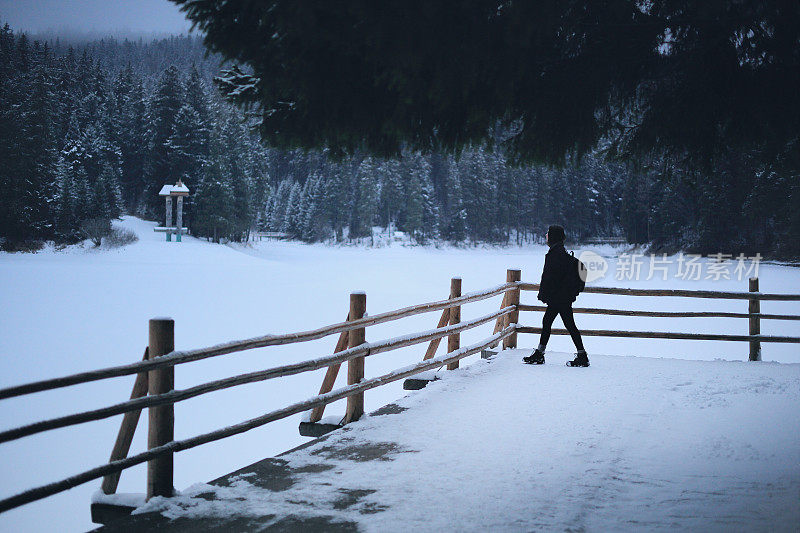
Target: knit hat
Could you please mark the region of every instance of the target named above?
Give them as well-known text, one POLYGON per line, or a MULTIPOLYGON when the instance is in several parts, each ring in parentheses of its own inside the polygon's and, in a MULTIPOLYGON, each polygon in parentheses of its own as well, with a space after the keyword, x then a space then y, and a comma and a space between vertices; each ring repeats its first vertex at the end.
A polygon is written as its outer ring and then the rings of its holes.
POLYGON ((565 239, 565 231, 563 227, 559 225, 552 225, 548 227, 549 242, 554 244, 560 242, 564 243, 565 239))

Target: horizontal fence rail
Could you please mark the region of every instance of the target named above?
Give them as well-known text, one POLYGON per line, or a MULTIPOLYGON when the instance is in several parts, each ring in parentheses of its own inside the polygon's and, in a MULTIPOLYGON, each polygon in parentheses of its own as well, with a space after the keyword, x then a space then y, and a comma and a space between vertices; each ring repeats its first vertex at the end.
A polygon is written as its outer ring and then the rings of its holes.
MULTIPOLYGON (((702 298, 760 300, 789 301, 800 301, 800 294, 777 294, 754 292, 732 292, 697 290, 659 289, 639 289, 608 287, 586 286, 583 292, 590 293, 636 296, 666 296, 702 298)), ((525 291, 532 291, 539 290, 539 284, 527 283, 520 283, 519 288, 525 291)))
MULTIPOLYGON (((786 320, 800 320, 800 315, 786 315, 755 313, 711 312, 680 312, 625 310, 601 308, 573 308, 573 313, 602 314, 628 316, 651 317, 702 317, 752 318, 786 320)), ((519 311, 539 311, 544 312, 547 306, 519 304, 519 311)))
POLYGON ((146 396, 107 407, 43 421, 0 432, 0 443, 6 442, 49 430, 76 425, 150 407, 176 403, 205 394, 237 386, 311 371, 337 364, 359 357, 373 355, 438 339, 473 328, 514 312, 514 307, 510 306, 500 310, 459 324, 393 338, 378 342, 365 344, 330 355, 307 361, 240 375, 203 384, 183 390, 173 390, 164 394, 146 396))
POLYGON ((324 327, 304 332, 281 335, 268 335, 216 345, 208 348, 183 351, 175 351, 152 360, 91 371, 0 389, 0 400, 23 395, 70 386, 93 381, 129 375, 251 349, 316 340, 334 334, 392 321, 409 316, 436 311, 486 299, 502 293, 519 284, 505 283, 496 287, 468 294, 457 298, 421 304, 360 319, 324 327))
POLYGON ((42 499, 85 483, 126 469, 162 456, 182 451, 248 431, 274 421, 372 389, 461 359, 478 352, 514 334, 516 328, 512 325, 480 342, 436 358, 435 358, 374 378, 305 400, 229 427, 203 434, 186 440, 174 441, 139 454, 103 465, 59 481, 31 489, 0 501, 0 513, 34 501, 42 499))
MULTIPOLYGON (((751 343, 750 361, 760 360, 760 342, 793 343, 800 343, 800 337, 788 336, 764 335, 760 334, 760 320, 765 319, 788 320, 800 320, 800 315, 768 314, 760 312, 760 300, 783 301, 800 301, 800 294, 775 294, 758 292, 758 278, 750 278, 750 292, 730 292, 695 290, 651 289, 634 289, 610 287, 586 287, 582 292, 630 296, 662 296, 708 298, 741 299, 749 301, 749 313, 741 313, 710 311, 651 311, 598 308, 573 308, 574 313, 598 314, 643 317, 685 318, 694 317, 748 318, 750 322, 749 335, 616 330, 581 330, 581 335, 612 337, 731 341, 745 341, 751 343)), ((541 334, 542 328, 519 325, 517 330, 521 333, 541 334)), ((546 306, 519 304, 519 311, 546 311, 546 306)), ((522 283, 520 289, 526 291, 539 290, 540 284, 522 283)), ((552 329, 551 334, 562 335, 570 334, 564 329, 552 329)))
MULTIPOLYGON (((768 342, 791 343, 800 343, 800 337, 792 337, 761 335, 739 335, 667 332, 635 331, 597 330, 588 330, 580 329, 581 336, 596 336, 619 337, 676 339, 697 340, 736 341, 751 341, 768 342)), ((542 328, 536 327, 518 326, 517 331, 521 333, 531 333, 536 334, 541 333, 542 328)), ((550 333, 561 335, 569 335, 568 331, 564 329, 557 329, 553 328, 550 333)))

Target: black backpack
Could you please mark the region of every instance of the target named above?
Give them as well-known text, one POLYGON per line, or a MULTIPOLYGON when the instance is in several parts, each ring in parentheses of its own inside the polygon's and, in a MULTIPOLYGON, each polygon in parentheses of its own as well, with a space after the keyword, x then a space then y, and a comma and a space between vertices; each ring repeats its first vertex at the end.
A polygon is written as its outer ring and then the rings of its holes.
POLYGON ((578 259, 574 256, 574 252, 570 252, 569 259, 571 265, 568 279, 570 284, 571 289, 570 294, 575 297, 584 290, 588 272, 585 265, 578 259))

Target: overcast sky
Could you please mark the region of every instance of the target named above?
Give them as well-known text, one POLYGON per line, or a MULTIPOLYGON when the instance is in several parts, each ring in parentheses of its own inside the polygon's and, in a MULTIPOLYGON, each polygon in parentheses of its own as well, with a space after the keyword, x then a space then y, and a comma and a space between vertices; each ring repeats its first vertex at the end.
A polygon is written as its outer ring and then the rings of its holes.
POLYGON ((0 0, 0 22, 9 24, 13 30, 36 33, 54 30, 58 32, 71 31, 108 34, 141 33, 185 33, 189 31, 190 24, 175 4, 166 0, 0 0))

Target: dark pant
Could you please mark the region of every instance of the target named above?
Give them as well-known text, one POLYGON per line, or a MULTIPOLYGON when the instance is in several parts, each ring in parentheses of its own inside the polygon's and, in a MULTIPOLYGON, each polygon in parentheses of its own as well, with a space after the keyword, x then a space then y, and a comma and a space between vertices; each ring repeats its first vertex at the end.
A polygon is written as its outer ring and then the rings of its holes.
POLYGON ((551 332, 551 327, 556 315, 560 315, 564 325, 570 334, 577 350, 584 350, 582 339, 574 321, 572 306, 569 302, 565 304, 548 304, 543 319, 542 330, 539 345, 546 345, 549 339, 551 332))

